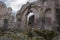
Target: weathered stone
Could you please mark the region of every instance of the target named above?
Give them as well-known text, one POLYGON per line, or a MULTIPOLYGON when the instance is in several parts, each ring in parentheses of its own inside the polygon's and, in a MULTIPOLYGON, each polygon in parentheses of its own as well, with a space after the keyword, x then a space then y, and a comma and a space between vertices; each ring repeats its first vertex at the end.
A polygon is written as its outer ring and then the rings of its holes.
MULTIPOLYGON (((32 20, 34 19, 34 28, 36 28, 36 29, 55 30, 53 29, 54 28, 54 21, 56 25, 58 24, 57 20, 56 20, 56 9, 58 4, 59 4, 57 0, 45 0, 45 1, 43 1, 41 0, 41 2, 37 1, 30 3, 29 2, 27 4, 25 4, 22 6, 21 10, 19 10, 16 16, 17 17, 17 22, 20 19, 21 21, 19 21, 21 24, 20 24, 21 26, 20 27, 24 28, 24 29, 30 26, 28 26, 28 21, 27 21, 27 17, 29 13, 34 13, 34 15, 35 17, 32 20), (41 3, 42 2, 42 3, 41 3), (42 21, 41 21, 42 20, 42 21)), ((58 27, 58 26, 55 26, 55 27, 58 27)))
POLYGON ((12 12, 12 8, 10 7, 7 8, 5 4, 6 3, 4 3, 0 1, 0 27, 3 27, 4 29, 9 28, 13 28, 15 25, 15 20, 14 22, 15 18, 13 16, 12 14, 11 16, 12 12))

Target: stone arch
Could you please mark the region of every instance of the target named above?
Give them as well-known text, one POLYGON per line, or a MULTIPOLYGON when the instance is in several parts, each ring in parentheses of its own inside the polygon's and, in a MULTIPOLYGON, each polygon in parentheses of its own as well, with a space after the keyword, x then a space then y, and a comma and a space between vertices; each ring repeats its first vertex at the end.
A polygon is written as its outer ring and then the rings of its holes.
POLYGON ((34 13, 29 13, 27 16, 27 20, 28 26, 29 26, 33 28, 34 24, 34 21, 35 17, 34 13))
POLYGON ((27 15, 30 13, 34 13, 35 14, 34 17, 34 26, 38 27, 37 26, 39 25, 37 25, 39 17, 38 9, 37 11, 36 8, 32 7, 30 8, 29 9, 30 5, 25 11, 22 16, 22 22, 21 20, 22 23, 20 24, 24 24, 22 26, 23 28, 26 27, 27 23, 27 15), (35 26, 35 24, 36 24, 36 25, 35 26))
POLYGON ((51 30, 52 20, 51 16, 52 14, 52 9, 50 8, 46 8, 45 13, 45 29, 49 30, 47 29, 51 30))

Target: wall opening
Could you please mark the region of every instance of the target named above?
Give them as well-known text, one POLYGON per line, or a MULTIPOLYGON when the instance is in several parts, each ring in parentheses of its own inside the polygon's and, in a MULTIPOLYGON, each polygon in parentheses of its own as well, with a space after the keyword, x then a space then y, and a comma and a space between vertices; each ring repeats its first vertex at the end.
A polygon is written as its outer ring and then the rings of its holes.
POLYGON ((29 13, 27 17, 28 26, 29 26, 33 27, 34 23, 34 16, 35 18, 34 13, 29 13))
POLYGON ((7 30, 8 24, 8 19, 3 19, 4 22, 3 27, 4 30, 7 30))

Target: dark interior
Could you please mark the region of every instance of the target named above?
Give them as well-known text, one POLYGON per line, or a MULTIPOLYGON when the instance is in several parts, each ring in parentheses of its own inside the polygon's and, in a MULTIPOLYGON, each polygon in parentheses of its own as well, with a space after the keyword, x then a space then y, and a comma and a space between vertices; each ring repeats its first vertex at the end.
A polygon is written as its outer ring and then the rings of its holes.
POLYGON ((34 25, 34 15, 32 15, 29 19, 29 20, 28 24, 32 26, 34 25))

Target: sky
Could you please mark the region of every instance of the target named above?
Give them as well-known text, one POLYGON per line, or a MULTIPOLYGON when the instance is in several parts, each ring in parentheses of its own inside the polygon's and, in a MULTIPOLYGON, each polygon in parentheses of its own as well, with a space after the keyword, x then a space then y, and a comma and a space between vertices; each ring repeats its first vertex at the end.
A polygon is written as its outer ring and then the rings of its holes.
MULTIPOLYGON (((33 2, 37 0, 0 0, 1 1, 3 1, 6 5, 7 7, 11 7, 12 9, 13 15, 16 15, 17 11, 21 9, 19 8, 23 7, 21 6, 27 3, 28 2, 33 2)), ((28 16, 28 18, 32 15, 34 14, 32 13, 31 12, 28 16)))
POLYGON ((27 3, 27 1, 32 2, 37 0, 0 0, 1 1, 2 1, 6 3, 7 7, 11 7, 13 11, 13 12, 17 12, 22 6, 22 5, 27 3))

